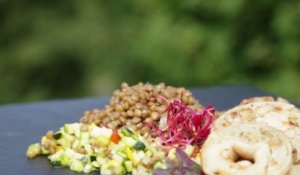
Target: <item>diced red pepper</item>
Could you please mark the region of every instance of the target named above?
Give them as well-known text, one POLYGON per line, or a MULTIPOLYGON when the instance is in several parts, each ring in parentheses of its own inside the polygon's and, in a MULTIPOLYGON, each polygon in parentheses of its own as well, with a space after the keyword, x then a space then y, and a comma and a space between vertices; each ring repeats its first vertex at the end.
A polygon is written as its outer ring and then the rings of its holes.
POLYGON ((113 129, 113 133, 111 137, 112 138, 110 138, 113 143, 118 144, 120 140, 120 135, 118 133, 117 129, 113 128, 112 131, 113 129))

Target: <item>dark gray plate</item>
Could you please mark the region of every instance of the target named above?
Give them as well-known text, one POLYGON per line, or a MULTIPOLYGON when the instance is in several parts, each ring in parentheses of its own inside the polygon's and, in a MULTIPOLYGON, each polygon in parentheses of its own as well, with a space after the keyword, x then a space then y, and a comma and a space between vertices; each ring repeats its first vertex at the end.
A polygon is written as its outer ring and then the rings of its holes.
MULTIPOLYGON (((84 98, 86 99, 62 100, 34 103, 26 104, 6 105, 0 107, 0 116, 1 120, 0 129, 0 174, 7 175, 66 175, 77 174, 66 168, 53 169, 48 162, 46 157, 41 157, 33 159, 27 159, 25 153, 28 146, 32 143, 39 142, 40 138, 49 130, 55 130, 67 123, 77 122, 84 111, 96 108, 102 108, 108 102, 108 98, 84 98)), ((241 99, 256 96, 271 95, 271 94, 246 86, 240 85, 238 86, 227 86, 207 88, 193 88, 191 89, 195 97, 197 97, 203 105, 213 104, 217 110, 225 110, 239 103, 241 99)))

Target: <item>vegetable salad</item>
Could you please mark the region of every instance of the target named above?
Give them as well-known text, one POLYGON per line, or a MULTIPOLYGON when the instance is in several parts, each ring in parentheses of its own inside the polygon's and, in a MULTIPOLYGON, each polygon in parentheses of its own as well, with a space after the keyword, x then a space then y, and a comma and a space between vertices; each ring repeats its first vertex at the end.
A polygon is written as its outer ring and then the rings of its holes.
POLYGON ((97 171, 101 174, 109 175, 110 174, 151 174, 154 168, 165 168, 165 163, 164 162, 166 155, 165 151, 157 144, 148 142, 142 137, 138 135, 128 128, 123 128, 119 130, 106 128, 107 127, 99 127, 94 124, 87 125, 79 123, 75 123, 71 124, 66 124, 55 133, 43 136, 40 143, 36 143, 29 146, 27 152, 27 157, 32 158, 41 155, 48 155, 49 162, 55 167, 70 167, 70 169, 74 171, 87 173, 97 171))
POLYGON ((100 110, 86 111, 79 123, 66 124, 56 132, 49 131, 45 136, 43 136, 40 143, 30 145, 26 154, 30 158, 40 155, 47 155, 51 164, 55 167, 70 167, 72 171, 88 173, 95 171, 105 175, 114 174, 135 174, 144 175, 153 173, 164 174, 195 174, 200 173, 201 169, 199 165, 201 157, 200 152, 201 147, 209 134, 215 117, 215 109, 212 105, 205 107, 201 106, 197 100, 193 98, 191 93, 183 88, 177 88, 166 86, 162 84, 154 86, 147 84, 140 83, 135 86, 128 86, 125 82, 120 90, 116 90, 113 95, 110 102, 104 109, 100 110))

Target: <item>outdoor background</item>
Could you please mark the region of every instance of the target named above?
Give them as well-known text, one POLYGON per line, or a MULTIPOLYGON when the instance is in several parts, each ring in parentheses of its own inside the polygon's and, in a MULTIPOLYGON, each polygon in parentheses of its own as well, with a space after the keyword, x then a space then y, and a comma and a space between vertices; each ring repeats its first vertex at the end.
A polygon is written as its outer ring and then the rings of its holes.
POLYGON ((63 98, 76 98, 80 97, 110 95, 113 89, 118 88, 121 82, 127 82, 132 85, 140 81, 153 83, 164 82, 168 85, 190 87, 203 87, 227 84, 247 84, 266 90, 293 100, 300 101, 300 1, 296 0, 180 0, 91 0, 87 1, 73 0, 28 0, 24 1, 16 0, 0 0, 0 104, 63 98))

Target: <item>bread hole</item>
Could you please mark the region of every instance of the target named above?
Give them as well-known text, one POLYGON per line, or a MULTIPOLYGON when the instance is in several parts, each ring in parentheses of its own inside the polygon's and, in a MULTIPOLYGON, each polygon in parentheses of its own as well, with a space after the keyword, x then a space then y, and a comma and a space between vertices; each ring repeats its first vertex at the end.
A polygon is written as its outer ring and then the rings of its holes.
POLYGON ((298 153, 297 149, 294 148, 292 151, 293 162, 296 163, 300 163, 300 161, 297 161, 297 153, 298 153))
POLYGON ((234 163, 237 163, 245 161, 250 162, 252 164, 256 163, 255 162, 253 158, 249 158, 239 154, 238 153, 235 160, 234 158, 234 163))
POLYGON ((299 127, 299 125, 297 121, 295 120, 297 119, 292 118, 294 119, 289 119, 289 120, 288 124, 292 126, 299 127))
POLYGON ((237 147, 233 147, 233 162, 235 163, 239 163, 246 162, 252 164, 256 163, 255 162, 254 156, 248 151, 246 150, 241 149, 243 148, 237 147))

